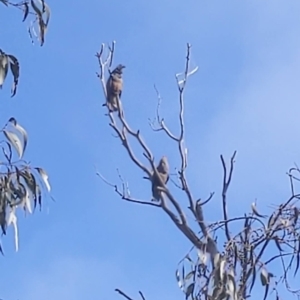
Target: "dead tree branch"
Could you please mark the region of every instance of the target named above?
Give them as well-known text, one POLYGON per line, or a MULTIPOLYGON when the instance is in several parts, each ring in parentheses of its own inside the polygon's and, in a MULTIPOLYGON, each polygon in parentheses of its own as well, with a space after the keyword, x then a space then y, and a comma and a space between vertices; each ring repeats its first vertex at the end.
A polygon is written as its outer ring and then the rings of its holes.
MULTIPOLYGON (((116 289, 114 290, 126 299, 129 300, 135 300, 124 293, 124 292, 119 289, 116 289)), ((146 300, 146 299, 141 291, 139 291, 139 295, 140 295, 142 300, 146 300)))
MULTIPOLYGON (((161 131, 176 144, 180 159, 180 166, 178 170, 178 184, 187 199, 188 206, 200 228, 200 233, 195 232, 189 224, 183 208, 160 176, 155 163, 155 158, 139 130, 133 130, 128 123, 121 101, 118 105, 118 113, 107 112, 111 127, 117 135, 133 163, 152 181, 154 177, 158 180, 158 191, 163 195, 157 203, 131 198, 128 185, 119 174, 122 188, 109 182, 99 173, 97 175, 107 184, 112 187, 121 198, 127 201, 160 208, 165 212, 175 225, 193 245, 197 253, 196 260, 192 260, 190 251, 181 262, 181 271, 177 270, 176 275, 179 285, 187 298, 192 297, 197 300, 222 299, 229 297, 234 300, 246 299, 250 294, 253 287, 259 279, 265 288, 265 300, 268 295, 270 285, 278 297, 277 285, 282 282, 288 291, 300 297, 300 290, 291 289, 288 277, 289 272, 294 266, 294 276, 298 272, 300 261, 300 227, 299 218, 300 210, 299 205, 300 195, 296 191, 295 182, 300 182, 300 171, 298 167, 291 168, 288 173, 292 196, 280 205, 273 208, 269 217, 258 212, 254 203, 251 207, 252 211, 240 217, 230 217, 228 211, 228 189, 232 181, 236 152, 232 156, 228 168, 222 155, 220 157, 223 169, 222 196, 221 194, 223 219, 210 223, 204 218, 203 206, 212 199, 214 192, 204 201, 194 199, 188 183, 186 172, 188 165, 187 149, 185 143, 184 103, 185 89, 189 76, 196 72, 198 68, 190 69, 191 44, 187 44, 187 49, 184 72, 175 76, 179 95, 179 134, 173 134, 158 111, 163 101, 155 86, 158 102, 156 114, 156 127, 152 121, 150 125, 155 132, 161 131), (141 161, 129 142, 129 138, 134 138, 140 147, 139 154, 146 162, 141 161), (275 282, 273 273, 266 268, 272 268, 274 263, 279 264, 281 272, 275 282), (218 238, 223 235, 223 246, 218 243, 218 238), (185 264, 190 264, 188 273, 185 270, 185 264), (232 230, 238 226, 242 227, 237 230, 232 230), (270 255, 265 256, 267 250, 270 255)), ((112 43, 104 60, 105 45, 103 44, 97 56, 100 70, 99 77, 105 96, 107 95, 105 75, 105 71, 111 67, 116 43, 112 43)), ((128 300, 134 300, 118 289, 115 290, 128 300)), ((140 293, 143 300, 144 296, 140 293)))

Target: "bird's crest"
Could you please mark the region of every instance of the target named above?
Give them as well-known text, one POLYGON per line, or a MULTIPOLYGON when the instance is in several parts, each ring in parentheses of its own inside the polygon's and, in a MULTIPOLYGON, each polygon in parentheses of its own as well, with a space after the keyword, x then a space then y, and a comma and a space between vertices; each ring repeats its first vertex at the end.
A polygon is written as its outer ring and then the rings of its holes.
POLYGON ((121 64, 120 64, 110 73, 113 74, 122 74, 122 69, 126 67, 125 66, 121 64))

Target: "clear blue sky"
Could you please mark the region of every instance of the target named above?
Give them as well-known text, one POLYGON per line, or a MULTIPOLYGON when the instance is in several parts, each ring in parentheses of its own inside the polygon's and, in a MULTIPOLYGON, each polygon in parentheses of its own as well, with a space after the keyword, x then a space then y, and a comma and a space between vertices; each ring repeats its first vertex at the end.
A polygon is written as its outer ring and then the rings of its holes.
MULTIPOLYGON (((148 299, 184 299, 174 277, 176 264, 191 246, 165 215, 158 210, 122 202, 114 192, 95 175, 95 165, 109 180, 117 182, 116 167, 129 180, 132 195, 146 199, 150 198, 150 186, 140 179, 143 175, 129 160, 119 141, 112 137, 103 106, 103 93, 95 75, 98 65, 94 55, 103 42, 117 41, 116 63, 125 63, 123 103, 132 127, 141 130, 156 157, 167 154, 173 169, 179 164, 178 155, 171 142, 165 142, 162 135, 151 132, 146 119, 155 115, 156 95, 152 85, 156 84, 163 98, 163 113, 167 123, 177 130, 177 92, 174 74, 183 70, 187 41, 193 45, 192 63, 199 66, 199 71, 191 78, 186 95, 186 139, 190 156, 189 179, 195 196, 205 198, 212 190, 217 192, 206 214, 209 222, 221 217, 220 205, 221 169, 219 154, 224 154, 228 159, 234 150, 238 150, 236 169, 229 195, 229 207, 232 215, 244 213, 254 199, 258 199, 260 209, 267 212, 269 204, 283 200, 289 195, 288 177, 284 174, 294 162, 300 163, 299 119, 300 99, 300 1, 264 1, 252 0, 238 1, 164 0, 142 1, 48 1, 52 14, 44 47, 33 46, 21 21, 22 16, 18 10, 0 5, 0 48, 18 57, 21 65, 21 76, 17 95, 10 100, 10 81, 6 82, 0 94, 1 104, 1 125, 12 115, 28 130, 29 140, 26 158, 35 165, 44 167, 48 172, 56 201, 46 200, 42 212, 26 218, 19 214, 20 236, 20 251, 15 254, 12 227, 3 241, 6 255, 0 260, 3 277, 0 297, 6 300, 76 299, 123 299, 113 291, 117 287, 134 296, 141 289, 148 299)), ((186 205, 184 197, 179 203, 186 205)))

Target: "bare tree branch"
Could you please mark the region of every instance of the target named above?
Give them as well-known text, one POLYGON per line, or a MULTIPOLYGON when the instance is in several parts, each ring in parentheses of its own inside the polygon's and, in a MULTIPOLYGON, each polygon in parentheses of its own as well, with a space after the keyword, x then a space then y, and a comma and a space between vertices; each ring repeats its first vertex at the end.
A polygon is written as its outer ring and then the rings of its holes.
MULTIPOLYGON (((222 163, 224 175, 223 176, 223 183, 222 196, 223 216, 223 217, 226 222, 228 218, 227 207, 227 202, 226 204, 227 198, 227 191, 230 184, 233 172, 234 160, 234 159, 236 155, 236 151, 235 151, 231 158, 231 161, 229 175, 227 180, 227 171, 226 164, 222 155, 220 156, 222 163)), ((231 239, 228 224, 229 223, 225 222, 225 231, 228 242, 231 239)))
MULTIPOLYGON (((260 280, 265 289, 265 299, 268 295, 270 284, 278 297, 277 285, 282 282, 288 291, 300 297, 300 291, 291 288, 289 282, 288 275, 292 267, 296 276, 300 265, 300 210, 299 206, 300 194, 297 194, 295 183, 300 181, 300 171, 297 166, 289 170, 288 174, 292 196, 278 206, 274 206, 269 216, 259 213, 256 208, 243 216, 230 217, 228 211, 228 189, 232 181, 236 152, 231 156, 230 164, 228 168, 222 154, 220 157, 223 169, 222 192, 222 209, 223 215, 221 220, 209 222, 205 219, 203 208, 214 196, 212 192, 206 201, 194 200, 186 175, 188 164, 187 150, 185 142, 184 103, 184 93, 189 76, 196 72, 198 68, 190 69, 191 44, 187 44, 187 48, 184 73, 175 74, 179 96, 179 110, 178 117, 180 128, 178 134, 174 134, 167 126, 159 111, 163 100, 155 86, 158 101, 155 122, 148 122, 155 132, 160 131, 164 132, 168 138, 175 142, 180 158, 180 166, 177 172, 178 183, 174 183, 175 187, 180 187, 187 199, 187 207, 200 228, 199 232, 195 232, 189 224, 183 208, 173 194, 171 188, 167 186, 160 176, 155 163, 155 158, 140 132, 131 128, 126 118, 121 101, 118 102, 118 113, 108 113, 111 128, 115 131, 132 162, 147 175, 146 179, 152 183, 153 178, 157 178, 158 184, 157 190, 162 194, 161 198, 157 203, 139 200, 131 197, 128 185, 119 173, 119 178, 122 184, 122 188, 105 180, 103 176, 98 173, 99 177, 107 184, 112 187, 119 196, 126 201, 153 206, 161 208, 177 227, 193 245, 192 250, 196 252, 196 260, 192 260, 190 251, 180 263, 183 271, 176 270, 176 278, 181 289, 189 299, 201 300, 222 299, 239 300, 248 298, 254 285, 260 280), (138 157, 137 152, 132 149, 129 138, 134 138, 140 148, 140 153, 146 160, 145 165, 138 157), (274 281, 274 275, 266 269, 272 266, 276 262, 280 269, 279 274, 274 281), (190 263, 189 271, 185 272, 185 266, 190 263), (219 236, 225 243, 221 246, 219 236), (265 256, 266 252, 271 254, 265 256)), ((106 60, 102 59, 104 52, 104 44, 97 55, 100 68, 99 77, 106 97, 104 70, 111 67, 115 44, 109 50, 106 60)), ((127 299, 133 300, 122 292, 120 293, 127 299)), ((145 299, 140 291, 140 296, 145 299)))
MULTIPOLYGON (((119 289, 115 289, 115 291, 128 300, 134 300, 134 299, 130 297, 122 291, 119 289)), ((142 300, 146 300, 146 299, 141 291, 139 291, 139 295, 140 295, 142 300)))

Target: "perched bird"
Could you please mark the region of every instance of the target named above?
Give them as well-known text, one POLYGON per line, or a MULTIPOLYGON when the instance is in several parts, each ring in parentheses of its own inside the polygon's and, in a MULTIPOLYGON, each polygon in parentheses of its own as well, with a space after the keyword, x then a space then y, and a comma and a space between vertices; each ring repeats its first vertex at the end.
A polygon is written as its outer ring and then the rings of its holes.
POLYGON ((110 112, 117 111, 118 109, 118 101, 121 97, 123 85, 122 73, 122 69, 126 67, 120 63, 111 73, 106 85, 107 93, 107 102, 106 104, 110 112))
MULTIPOLYGON (((168 163, 167 158, 166 156, 163 156, 160 161, 156 169, 163 183, 165 184, 168 182, 169 178, 169 167, 168 163)), ((154 200, 159 201, 161 198, 161 191, 160 191, 156 188, 161 185, 157 177, 153 172, 152 181, 152 196, 154 200)))

